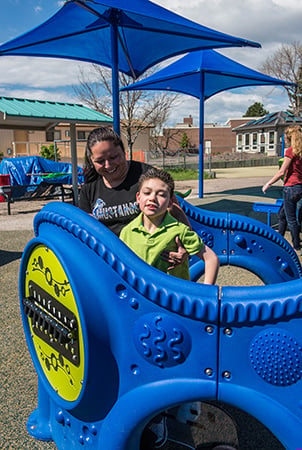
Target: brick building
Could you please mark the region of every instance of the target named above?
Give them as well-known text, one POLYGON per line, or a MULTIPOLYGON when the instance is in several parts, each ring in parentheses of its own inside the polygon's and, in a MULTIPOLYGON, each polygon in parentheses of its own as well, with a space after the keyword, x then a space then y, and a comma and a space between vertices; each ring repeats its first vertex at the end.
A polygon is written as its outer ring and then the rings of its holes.
MULTIPOLYGON (((231 118, 225 124, 205 123, 204 126, 204 143, 205 153, 211 152, 213 154, 228 153, 232 153, 236 151, 236 134, 233 129, 255 118, 242 118, 231 118)), ((184 118, 182 123, 177 123, 174 127, 163 129, 163 147, 172 150, 176 150, 182 147, 182 143, 187 142, 188 144, 188 149, 197 153, 199 145, 199 127, 193 124, 193 120, 192 116, 184 118)))

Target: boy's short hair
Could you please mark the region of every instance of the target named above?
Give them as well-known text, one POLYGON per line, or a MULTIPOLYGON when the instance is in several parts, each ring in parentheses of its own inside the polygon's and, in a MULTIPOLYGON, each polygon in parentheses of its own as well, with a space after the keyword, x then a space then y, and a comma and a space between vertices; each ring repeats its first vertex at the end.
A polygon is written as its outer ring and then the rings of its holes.
POLYGON ((159 179, 167 185, 169 189, 170 198, 172 198, 174 194, 174 187, 175 189, 174 181, 172 177, 169 173, 164 170, 155 168, 152 167, 140 176, 138 183, 138 191, 140 191, 143 184, 146 180, 157 178, 159 179))

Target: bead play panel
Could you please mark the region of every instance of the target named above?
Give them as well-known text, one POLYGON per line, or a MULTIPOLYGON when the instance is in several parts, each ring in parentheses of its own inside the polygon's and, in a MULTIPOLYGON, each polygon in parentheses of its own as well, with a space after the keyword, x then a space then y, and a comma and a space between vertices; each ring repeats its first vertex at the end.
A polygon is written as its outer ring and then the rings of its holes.
POLYGON ((82 389, 84 373, 83 338, 80 320, 72 289, 65 272, 55 254, 47 247, 43 245, 37 245, 31 253, 27 264, 25 280, 25 296, 22 300, 25 314, 27 317, 29 330, 31 330, 31 338, 36 356, 46 378, 56 393, 63 399, 69 401, 76 401, 82 389))

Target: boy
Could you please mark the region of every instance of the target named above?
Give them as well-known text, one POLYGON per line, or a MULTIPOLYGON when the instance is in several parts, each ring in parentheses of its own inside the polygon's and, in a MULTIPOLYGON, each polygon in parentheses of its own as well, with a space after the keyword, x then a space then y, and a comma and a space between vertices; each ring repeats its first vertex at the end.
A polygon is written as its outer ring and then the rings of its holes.
MULTIPOLYGON (((163 257, 162 253, 177 251, 176 237, 178 237, 189 254, 195 254, 205 261, 205 274, 204 283, 209 284, 215 284, 219 265, 219 260, 215 253, 208 247, 204 245, 199 236, 186 225, 178 221, 169 214, 168 210, 171 206, 174 193, 174 180, 166 171, 155 168, 150 168, 139 178, 136 199, 141 211, 140 215, 123 228, 119 237, 140 257, 151 265, 162 271, 180 278, 190 280, 188 258, 183 263, 171 266, 167 258, 163 257)), ((159 448, 163 446, 167 438, 166 417, 161 414, 152 419, 142 436, 141 448, 159 448), (151 447, 146 444, 151 441, 151 447)), ((190 410, 195 411, 193 415, 196 420, 200 413, 200 402, 184 403, 178 410, 177 417, 179 421, 185 422, 189 417, 192 421, 190 410)))
POLYGON ((151 265, 162 271, 180 278, 190 280, 189 273, 188 260, 181 264, 172 266, 162 258, 161 253, 166 250, 171 251, 178 251, 175 240, 178 236, 189 255, 195 254, 205 262, 205 271, 204 284, 215 284, 219 266, 219 260, 216 254, 202 242, 198 235, 187 226, 179 222, 169 214, 168 209, 172 204, 172 200, 174 192, 174 182, 172 177, 168 173, 163 170, 151 168, 140 177, 138 184, 137 202, 141 211, 140 215, 123 228, 121 232, 120 237, 136 254, 151 265))

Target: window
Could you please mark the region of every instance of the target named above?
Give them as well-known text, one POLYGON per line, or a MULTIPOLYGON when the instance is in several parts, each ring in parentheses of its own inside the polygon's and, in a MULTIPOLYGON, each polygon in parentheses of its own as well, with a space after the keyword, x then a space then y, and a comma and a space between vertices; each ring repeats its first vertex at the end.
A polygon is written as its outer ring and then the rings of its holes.
POLYGON ((86 140, 88 138, 89 132, 90 131, 86 131, 80 130, 78 131, 77 132, 77 139, 82 140, 86 140))
POLYGON ((275 133, 274 131, 270 131, 269 134, 269 148, 270 150, 274 150, 275 148, 275 133))
POLYGON ((242 140, 243 136, 242 134, 238 134, 237 137, 237 150, 242 151, 242 140))
POLYGON ((65 130, 65 137, 70 137, 70 130, 65 130))
POLYGON ((252 138, 253 146, 257 146, 257 133, 253 133, 252 136, 252 138))
POLYGON ((46 132, 46 141, 51 142, 57 140, 61 140, 61 131, 59 130, 50 130, 46 132))
POLYGON ((245 134, 245 146, 249 146, 250 136, 249 134, 245 134))
POLYGON ((265 153, 266 147, 266 136, 264 132, 264 130, 262 130, 260 134, 260 153, 265 153))

